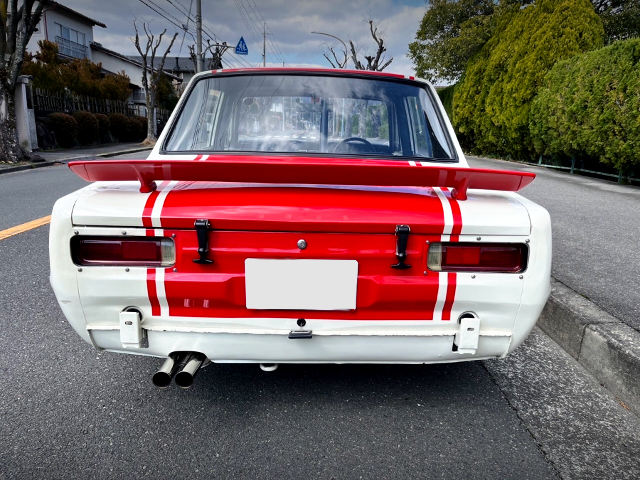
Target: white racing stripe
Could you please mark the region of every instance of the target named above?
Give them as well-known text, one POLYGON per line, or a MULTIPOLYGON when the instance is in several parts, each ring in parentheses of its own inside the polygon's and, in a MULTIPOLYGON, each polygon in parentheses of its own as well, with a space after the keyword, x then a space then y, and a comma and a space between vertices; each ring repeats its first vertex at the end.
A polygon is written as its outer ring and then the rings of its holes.
POLYGON ((169 311, 168 302, 166 297, 165 282, 164 284, 165 276, 165 268, 156 268, 156 275, 155 279, 156 283, 156 290, 158 301, 160 305, 160 316, 165 317, 169 316, 169 311))
POLYGON ((453 215, 450 203, 442 191, 440 187, 433 187, 433 189, 437 195, 441 202, 443 209, 444 217, 444 221, 443 238, 441 238, 441 241, 448 241, 453 228, 453 215), (444 238, 446 235, 446 239, 444 238))
MULTIPOLYGON (((453 215, 450 204, 440 187, 434 187, 433 189, 436 193, 442 204, 444 216, 444 226, 443 233, 441 236, 440 241, 445 242, 449 241, 453 226, 453 215)), ((433 316, 434 320, 442 320, 442 314, 446 299, 448 287, 448 274, 445 272, 439 272, 439 282, 437 298, 433 316)))
POLYGON ((416 162, 414 161, 410 161, 412 160, 408 161, 409 165, 412 166, 416 166, 416 162))
POLYGON ((161 227, 161 213, 165 199, 168 194, 175 186, 179 182, 175 181, 170 181, 160 192, 157 197, 153 206, 151 215, 152 227, 157 228, 161 227))
POLYGON ((447 272, 439 272, 439 284, 437 297, 437 301, 434 309, 433 320, 442 320, 442 315, 447 293, 448 287, 448 276, 447 272))

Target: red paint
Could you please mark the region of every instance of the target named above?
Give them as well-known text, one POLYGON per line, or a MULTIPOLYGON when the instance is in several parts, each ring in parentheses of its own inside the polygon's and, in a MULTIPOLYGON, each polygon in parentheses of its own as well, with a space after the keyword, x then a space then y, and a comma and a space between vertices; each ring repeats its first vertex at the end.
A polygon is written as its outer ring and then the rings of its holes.
POLYGON ((439 241, 439 235, 428 236, 411 234, 408 243, 408 263, 415 265, 411 269, 399 271, 391 268, 391 264, 398 262, 395 255, 396 239, 394 232, 382 235, 315 233, 283 232, 263 232, 211 231, 209 235, 209 257, 215 262, 208 265, 195 264, 192 260, 198 257, 197 251, 198 245, 196 232, 192 230, 176 231, 176 273, 168 270, 165 277, 165 290, 171 316, 238 318, 288 318, 362 320, 432 320, 437 296, 439 277, 437 273, 424 274, 420 261, 426 241, 439 241), (247 310, 245 306, 244 262, 246 258, 291 259, 354 259, 358 261, 357 310, 348 312, 247 310), (297 249, 296 242, 303 237, 309 246, 303 250, 297 249))
POLYGON ((232 185, 197 182, 193 183, 178 183, 166 197, 161 212, 162 228, 193 229, 194 218, 208 218, 214 230, 270 231, 378 233, 394 233, 397 224, 409 224, 413 233, 440 234, 443 227, 443 205, 431 189, 407 189, 403 192, 374 189, 343 189, 332 187, 310 188, 287 186, 281 187, 257 185, 232 185))
POLYGON ((179 160, 119 160, 70 162, 69 168, 86 181, 118 181, 139 180, 143 189, 148 189, 155 180, 203 181, 303 184, 351 185, 366 186, 374 185, 399 186, 451 187, 456 189, 457 199, 466 198, 466 188, 508 191, 517 191, 533 181, 535 174, 526 172, 502 171, 443 166, 439 164, 418 169, 411 166, 405 161, 306 157, 226 155, 210 155, 207 160, 198 162, 179 160))
POLYGON ((161 314, 159 301, 157 296, 156 281, 156 268, 147 268, 147 283, 148 295, 151 306, 152 312, 152 316, 158 316, 161 314))
POLYGON ((152 223, 151 216, 154 204, 156 199, 159 194, 159 190, 153 190, 149 195, 145 203, 142 216, 142 222, 144 227, 152 227, 152 223))
POLYGON ((452 308, 455 298, 456 288, 457 274, 453 272, 449 272, 447 275, 447 292, 444 307, 443 306, 442 320, 451 320, 451 312, 452 308))
MULTIPOLYGON (((454 195, 455 192, 447 192, 445 188, 443 190, 451 208, 453 220, 453 225, 450 237, 450 242, 458 242, 462 227, 462 217, 460 207, 454 195)), ((447 275, 447 292, 443 309, 442 320, 451 320, 451 311, 455 300, 457 277, 457 273, 453 272, 449 272, 447 275)))
POLYGON ((311 68, 266 68, 248 68, 232 69, 214 70, 210 73, 217 74, 233 73, 236 74, 258 74, 262 75, 266 73, 280 74, 297 73, 320 73, 343 76, 360 76, 364 75, 386 77, 399 78, 404 79, 405 75, 395 74, 386 72, 340 69, 338 75, 335 69, 311 68))

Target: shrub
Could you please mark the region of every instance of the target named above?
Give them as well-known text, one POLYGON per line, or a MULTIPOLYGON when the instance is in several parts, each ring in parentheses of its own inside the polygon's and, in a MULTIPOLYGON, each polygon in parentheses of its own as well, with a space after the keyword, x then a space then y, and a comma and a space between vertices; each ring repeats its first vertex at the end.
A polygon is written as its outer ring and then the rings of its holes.
POLYGON ((536 151, 541 154, 564 154, 571 157, 596 157, 602 162, 624 172, 640 164, 640 88, 640 39, 616 42, 608 47, 580 55, 556 64, 544 79, 544 85, 531 107, 530 129, 536 151))
POLYGON ((109 142, 109 134, 110 124, 109 117, 104 114, 95 114, 96 119, 98 123, 98 131, 99 137, 101 142, 109 142))
POLYGON ((453 99, 456 87, 456 84, 446 87, 437 89, 437 93, 450 120, 453 122, 453 99))
POLYGON ((110 129, 111 133, 118 141, 122 142, 129 141, 131 137, 129 130, 129 118, 123 114, 117 113, 109 114, 110 129))
POLYGON ((86 111, 76 111, 73 115, 78 125, 78 140, 83 145, 90 145, 96 143, 99 138, 99 126, 96 117, 93 113, 86 111))
POLYGON ((493 35, 480 51, 471 59, 454 96, 454 124, 460 133, 463 144, 474 146, 473 151, 512 156, 518 158, 530 158, 535 154, 529 131, 529 117, 531 104, 545 76, 556 62, 601 46, 604 32, 601 21, 588 0, 539 0, 522 10, 519 3, 505 11, 499 18, 493 35))
POLYGON ((137 117, 128 118, 129 132, 130 135, 129 138, 132 141, 137 141, 142 140, 143 130, 141 122, 139 121, 137 117))
POLYGON ((147 118, 143 116, 138 116, 134 118, 136 118, 140 124, 142 129, 142 137, 146 139, 147 133, 147 124, 148 126, 147 118))
POLYGON ((78 125, 73 116, 62 113, 54 113, 49 116, 49 122, 54 131, 58 145, 64 148, 70 148, 75 144, 78 133, 78 125))

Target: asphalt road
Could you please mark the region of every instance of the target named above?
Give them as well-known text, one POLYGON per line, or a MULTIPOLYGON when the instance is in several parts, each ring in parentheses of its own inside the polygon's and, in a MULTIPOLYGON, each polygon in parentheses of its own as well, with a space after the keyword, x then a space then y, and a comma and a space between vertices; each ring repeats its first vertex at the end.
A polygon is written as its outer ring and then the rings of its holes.
POLYGON ((553 252, 552 275, 566 285, 595 303, 607 312, 640 331, 640 188, 631 186, 620 186, 613 182, 559 172, 543 168, 503 161, 469 157, 469 163, 471 167, 530 171, 537 175, 537 179, 519 193, 546 208, 551 216, 553 235, 553 252))
MULTIPOLYGON (((640 479, 640 421, 549 339, 537 330, 520 349, 506 359, 483 362, 425 366, 282 366, 274 373, 264 373, 254 365, 213 365, 201 371, 192 390, 157 390, 150 377, 161 362, 157 359, 97 352, 78 338, 60 312, 48 283, 47 226, 0 241, 0 305, 0 478, 362 478, 572 479, 640 479)), ((50 213, 52 200, 84 184, 63 167, 0 175, 0 220, 12 226, 50 213), (30 185, 33 191, 20 189, 19 185, 30 185)))

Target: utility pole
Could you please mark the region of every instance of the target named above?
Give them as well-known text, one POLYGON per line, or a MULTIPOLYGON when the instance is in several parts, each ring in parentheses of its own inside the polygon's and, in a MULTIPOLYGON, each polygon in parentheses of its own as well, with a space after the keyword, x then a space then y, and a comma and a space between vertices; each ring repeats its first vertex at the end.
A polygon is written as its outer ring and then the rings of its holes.
POLYGON ((266 22, 264 23, 263 32, 263 67, 266 67, 266 22))
POLYGON ((196 27, 197 39, 196 52, 197 72, 202 72, 204 69, 204 65, 202 51, 202 9, 201 0, 196 0, 196 27))

